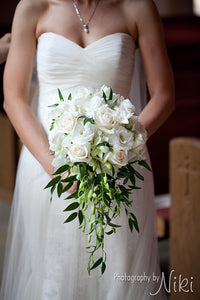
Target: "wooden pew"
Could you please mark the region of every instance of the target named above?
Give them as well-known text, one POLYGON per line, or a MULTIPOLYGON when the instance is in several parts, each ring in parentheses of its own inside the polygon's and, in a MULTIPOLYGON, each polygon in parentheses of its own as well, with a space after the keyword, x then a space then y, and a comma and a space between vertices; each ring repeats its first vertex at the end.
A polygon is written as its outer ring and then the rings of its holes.
POLYGON ((170 263, 171 277, 170 281, 171 285, 171 294, 170 299, 173 300, 200 299, 200 140, 195 138, 175 138, 170 143, 170 188, 171 198, 170 221, 170 263))

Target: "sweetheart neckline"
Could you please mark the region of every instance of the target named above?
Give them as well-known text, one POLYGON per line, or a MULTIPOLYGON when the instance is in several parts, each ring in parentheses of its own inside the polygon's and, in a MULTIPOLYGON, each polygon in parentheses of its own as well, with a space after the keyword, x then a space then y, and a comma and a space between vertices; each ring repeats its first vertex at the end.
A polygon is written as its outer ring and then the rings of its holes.
POLYGON ((129 34, 128 33, 118 32, 106 35, 98 39, 84 47, 81 46, 75 42, 68 38, 60 34, 52 32, 48 31, 50 32, 45 32, 39 35, 38 39, 37 37, 38 43, 42 37, 48 34, 48 35, 51 34, 61 38, 75 45, 79 48, 83 50, 87 49, 97 43, 105 39, 115 36, 120 35, 124 35, 132 39, 132 40, 135 44, 135 39, 129 34))

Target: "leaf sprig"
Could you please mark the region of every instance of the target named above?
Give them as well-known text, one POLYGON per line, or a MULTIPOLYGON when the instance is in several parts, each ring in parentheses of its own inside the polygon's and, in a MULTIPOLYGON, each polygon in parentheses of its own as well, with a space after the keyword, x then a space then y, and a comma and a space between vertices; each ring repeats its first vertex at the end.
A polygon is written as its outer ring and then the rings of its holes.
POLYGON ((150 168, 146 162, 147 161, 138 161, 132 162, 127 165, 120 168, 117 173, 118 176, 110 175, 103 171, 103 165, 98 161, 99 166, 102 171, 99 175, 92 167, 85 163, 81 162, 74 163, 74 166, 65 165, 59 168, 54 174, 55 177, 49 182, 45 188, 50 188, 51 196, 51 201, 54 192, 57 191, 58 198, 70 189, 77 180, 77 187, 75 192, 67 196, 64 200, 74 199, 63 211, 69 213, 69 214, 64 223, 71 222, 77 218, 79 223, 79 229, 86 233, 88 238, 88 245, 86 248, 89 254, 88 264, 87 268, 89 275, 92 270, 100 266, 101 270, 102 276, 106 269, 106 254, 104 248, 104 240, 105 234, 110 235, 117 232, 115 231, 121 226, 117 221, 117 219, 120 215, 123 207, 128 218, 128 224, 131 231, 133 231, 133 227, 139 233, 139 228, 136 216, 135 216, 131 210, 132 201, 129 198, 134 189, 140 189, 136 184, 136 179, 144 180, 143 176, 137 171, 135 169, 132 165, 136 163, 150 170, 150 168), (73 174, 73 167, 78 167, 78 176, 73 174), (95 259, 96 255, 100 256, 96 261, 95 259))

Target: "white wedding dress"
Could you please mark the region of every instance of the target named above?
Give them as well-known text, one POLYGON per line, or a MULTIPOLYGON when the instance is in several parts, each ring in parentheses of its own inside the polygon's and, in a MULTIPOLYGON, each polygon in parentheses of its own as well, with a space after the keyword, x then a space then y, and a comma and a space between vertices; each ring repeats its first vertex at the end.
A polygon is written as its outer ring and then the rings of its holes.
MULTIPOLYGON (((25 147, 23 147, 18 168, 14 198, 12 206, 6 251, 5 265, 0 300, 129 300, 165 299, 165 294, 161 290, 155 297, 149 295, 155 293, 160 285, 153 280, 153 275, 160 276, 157 252, 157 237, 155 231, 155 216, 152 175, 149 171, 141 170, 145 178, 144 183, 140 182, 142 189, 133 193, 133 210, 138 220, 140 231, 139 235, 135 230, 131 234, 125 214, 121 215, 120 223, 123 225, 116 234, 105 237, 105 249, 107 253, 107 269, 101 278, 99 270, 94 269, 89 277, 87 270, 88 254, 85 249, 87 242, 87 236, 78 229, 78 219, 68 224, 63 224, 68 214, 62 211, 69 203, 54 196, 51 204, 49 200, 51 191, 43 189, 50 179, 41 166, 25 147)), ((134 67, 136 48, 135 42, 130 35, 123 33, 110 34, 83 48, 63 36, 50 32, 42 34, 38 39, 37 56, 37 71, 38 85, 32 106, 46 132, 48 132, 47 119, 49 110, 48 105, 56 103, 58 98, 57 88, 68 89, 78 85, 84 86, 99 87, 105 84, 112 87, 114 91, 126 97, 130 94, 131 84, 134 67)), ((138 89, 140 82, 134 81, 137 86, 134 103, 139 111, 145 98, 140 96, 142 90, 138 89)))

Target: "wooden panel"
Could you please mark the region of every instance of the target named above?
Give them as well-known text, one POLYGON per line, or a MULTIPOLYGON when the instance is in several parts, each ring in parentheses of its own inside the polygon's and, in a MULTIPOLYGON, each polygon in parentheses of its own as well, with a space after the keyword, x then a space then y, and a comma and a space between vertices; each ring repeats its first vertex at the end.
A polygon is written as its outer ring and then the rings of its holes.
POLYGON ((1 140, 0 147, 0 198, 5 198, 9 200, 11 199, 11 193, 12 195, 15 179, 16 165, 17 157, 16 144, 17 146, 16 140, 16 136, 14 131, 8 119, 5 115, 1 114, 0 115, 0 136, 1 140))
POLYGON ((200 241, 200 140, 191 138, 176 138, 171 141, 170 146, 170 188, 171 198, 170 221, 170 253, 171 283, 171 300, 200 299, 200 261, 199 257, 200 241), (175 288, 173 285, 176 283, 175 288))

